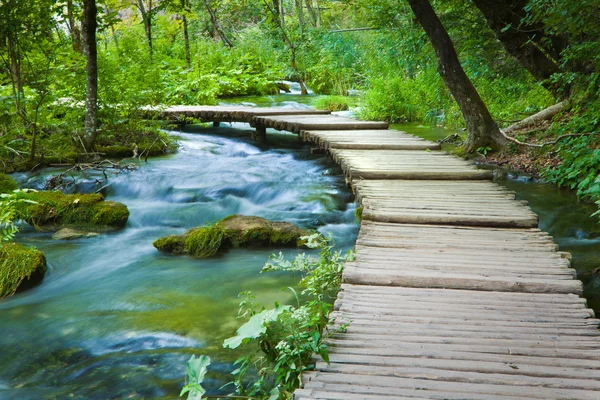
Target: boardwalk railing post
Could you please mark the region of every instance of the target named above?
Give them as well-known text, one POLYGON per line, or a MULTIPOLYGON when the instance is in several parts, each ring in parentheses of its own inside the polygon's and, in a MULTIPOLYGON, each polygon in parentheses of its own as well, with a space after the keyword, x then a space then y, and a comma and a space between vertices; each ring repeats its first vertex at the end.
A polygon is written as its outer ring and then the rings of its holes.
POLYGON ((255 131, 252 135, 252 139, 256 140, 260 142, 266 142, 266 127, 262 125, 256 125, 255 127, 255 131))

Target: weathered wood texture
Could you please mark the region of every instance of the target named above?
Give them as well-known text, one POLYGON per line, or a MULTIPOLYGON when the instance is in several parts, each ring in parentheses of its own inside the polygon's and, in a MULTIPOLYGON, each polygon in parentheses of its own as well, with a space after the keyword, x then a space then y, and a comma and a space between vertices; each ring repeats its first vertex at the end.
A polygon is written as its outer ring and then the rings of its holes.
POLYGON ((301 115, 279 116, 268 115, 270 116, 257 116, 250 122, 252 126, 261 126, 298 133, 304 130, 367 130, 387 129, 389 124, 385 122, 363 121, 331 115, 301 115))
POLYGON ((335 148, 340 149, 381 150, 441 150, 440 144, 422 139, 401 131, 391 130, 362 130, 352 131, 348 130, 342 131, 305 131, 300 131, 300 135, 303 140, 314 143, 322 148, 327 149, 335 148))
POLYGON ((346 264, 343 279, 344 283, 391 286, 465 289, 491 291, 549 293, 569 293, 582 294, 581 282, 573 279, 576 275, 564 253, 556 251, 551 240, 535 230, 516 231, 485 228, 468 229, 439 226, 392 224, 363 221, 356 246, 357 260, 346 264))
POLYGON ((236 106, 172 106, 168 107, 144 107, 140 110, 146 118, 159 119, 174 121, 184 121, 187 119, 194 118, 202 121, 245 122, 251 123, 254 117, 267 115, 274 116, 307 115, 317 116, 330 114, 330 111, 323 111, 307 110, 291 108, 267 108, 236 106))
POLYGON ((339 294, 335 312, 336 324, 351 322, 346 333, 338 334, 330 341, 330 365, 316 358, 316 372, 304 374, 304 389, 296 392, 296 398, 329 399, 362 398, 494 399, 600 399, 600 342, 597 327, 599 321, 593 318, 593 312, 585 307, 585 301, 573 294, 543 294, 484 292, 468 290, 397 288, 344 284, 339 294))
POLYGON ((332 157, 342 168, 350 180, 363 179, 396 179, 419 180, 468 180, 491 179, 493 175, 492 171, 478 169, 473 163, 439 152, 430 152, 418 150, 411 151, 407 150, 351 150, 334 148, 330 150, 332 157))
POLYGON ((514 200, 514 195, 487 181, 476 181, 458 182, 454 181, 406 180, 354 180, 353 186, 363 206, 363 219, 384 222, 438 224, 473 226, 515 227, 530 228, 537 227, 538 221, 537 215, 531 211, 526 202, 514 200))

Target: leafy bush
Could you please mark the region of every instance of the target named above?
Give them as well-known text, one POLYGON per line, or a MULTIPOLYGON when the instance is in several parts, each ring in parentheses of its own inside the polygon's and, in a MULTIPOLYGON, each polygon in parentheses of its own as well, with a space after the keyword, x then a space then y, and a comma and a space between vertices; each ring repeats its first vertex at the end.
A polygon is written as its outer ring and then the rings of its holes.
POLYGON ((313 102, 313 106, 318 110, 341 111, 349 110, 356 103, 355 99, 349 97, 336 95, 337 96, 323 96, 319 97, 313 102))
MULTIPOLYGON (((282 253, 272 256, 270 261, 263 267, 263 272, 284 271, 300 273, 303 277, 299 284, 303 289, 300 295, 307 299, 301 306, 297 293, 292 289, 298 302, 298 306, 275 304, 275 308, 259 310, 254 297, 250 292, 245 292, 240 295, 243 299, 240 305, 239 316, 250 319, 237 330, 237 335, 224 341, 224 347, 234 349, 242 346, 251 347, 252 351, 236 361, 237 368, 231 373, 236 377, 232 383, 237 395, 259 398, 288 398, 295 389, 300 386, 302 373, 312 367, 311 358, 316 353, 328 362, 328 352, 324 341, 334 333, 344 330, 345 326, 331 330, 330 326, 333 321, 328 317, 332 307, 331 297, 339 287, 344 263, 353 260, 353 253, 342 255, 340 251, 336 251, 331 239, 315 234, 304 238, 308 248, 320 249, 319 258, 302 253, 291 261, 286 260, 282 253), (257 372, 258 379, 248 381, 249 372, 257 372)), ((188 380, 194 384, 201 384, 196 379, 201 373, 197 370, 188 371, 188 380)), ((189 385, 185 387, 191 390, 195 387, 189 385)))

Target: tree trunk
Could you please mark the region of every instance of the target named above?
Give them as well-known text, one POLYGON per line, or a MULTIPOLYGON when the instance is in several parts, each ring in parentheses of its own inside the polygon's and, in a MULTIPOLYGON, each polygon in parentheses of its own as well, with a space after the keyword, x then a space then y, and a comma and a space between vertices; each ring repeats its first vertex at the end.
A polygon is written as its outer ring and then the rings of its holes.
MULTIPOLYGON (((535 38, 543 37, 542 26, 533 26, 521 24, 521 20, 526 14, 524 8, 527 4, 528 0, 507 0, 503 1, 491 0, 473 0, 476 7, 482 12, 491 28, 508 53, 514 57, 539 81, 547 81, 552 74, 560 72, 559 66, 543 51, 534 42, 535 38)), ((556 53, 557 49, 550 48, 548 52, 556 53)), ((551 88, 550 82, 545 82, 546 88, 551 88)))
POLYGON ((87 152, 93 151, 97 134, 98 125, 97 110, 98 77, 97 64, 97 57, 96 36, 97 24, 96 20, 97 10, 95 0, 83 0, 84 10, 84 16, 82 26, 84 41, 83 51, 87 59, 87 65, 86 70, 87 74, 86 85, 86 109, 85 130, 83 138, 83 143, 87 152))
POLYGON ((214 28, 223 42, 227 47, 232 48, 233 44, 229 38, 225 34, 221 26, 215 13, 210 4, 209 0, 204 0, 204 3, 207 10, 208 11, 214 28))
POLYGON ((299 69, 296 60, 296 48, 293 46, 291 46, 291 64, 293 69, 296 73, 298 77, 298 81, 300 85, 301 91, 301 95, 308 95, 308 90, 305 84, 302 74, 299 69))
POLYGON ((303 1, 301 0, 295 0, 295 4, 298 16, 298 19, 301 36, 304 32, 304 22, 303 1))
POLYGON ((148 9, 147 10, 143 0, 138 0, 138 8, 141 13, 148 44, 150 60, 152 61, 153 55, 152 28, 152 0, 149 1, 148 9))
POLYGON ((7 37, 7 42, 9 55, 10 59, 11 69, 11 79, 13 87, 13 93, 15 100, 15 106, 17 114, 22 115, 23 111, 22 106, 22 101, 24 98, 24 92, 22 80, 21 76, 20 59, 18 52, 17 45, 15 38, 10 33, 7 37))
POLYGON ((310 20, 313 27, 317 27, 317 17, 316 13, 312 4, 312 0, 305 0, 306 7, 309 15, 310 16, 310 20))
POLYGON ((82 49, 82 45, 81 32, 74 16, 73 9, 73 4, 72 0, 67 0, 67 13, 69 28, 71 34, 72 42, 72 47, 74 51, 81 54, 83 50, 82 49))
POLYGON ((470 152, 475 150, 479 147, 486 147, 499 148, 505 145, 506 141, 472 83, 464 71, 458 59, 457 53, 449 36, 428 0, 407 0, 417 19, 422 26, 434 47, 438 61, 438 70, 459 106, 466 122, 468 135, 465 145, 465 149, 470 152))
POLYGON ((191 56, 189 38, 188 28, 188 24, 187 19, 185 15, 182 16, 183 25, 183 29, 185 45, 185 50, 186 64, 188 69, 192 68, 191 67, 191 56))

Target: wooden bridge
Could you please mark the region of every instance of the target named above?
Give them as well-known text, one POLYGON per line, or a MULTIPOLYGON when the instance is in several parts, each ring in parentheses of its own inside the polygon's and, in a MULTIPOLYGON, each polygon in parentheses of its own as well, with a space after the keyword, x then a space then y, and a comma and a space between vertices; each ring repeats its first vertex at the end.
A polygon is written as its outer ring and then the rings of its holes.
POLYGON ((352 120, 321 113, 294 110, 221 107, 205 107, 200 111, 180 108, 171 112, 162 109, 160 118, 194 117, 208 121, 246 121, 257 128, 259 139, 268 127, 298 133, 302 139, 327 150, 342 167, 363 209, 360 231, 356 244, 356 260, 346 265, 342 287, 335 305, 336 325, 351 322, 347 332, 330 339, 330 364, 317 359, 315 372, 304 373, 304 388, 295 391, 295 399, 518 399, 600 399, 600 351, 599 322, 581 297, 582 286, 570 264, 570 255, 559 251, 551 236, 537 229, 537 217, 524 201, 515 200, 515 194, 490 181, 491 172, 440 151, 439 145, 386 127, 385 123, 352 120))

